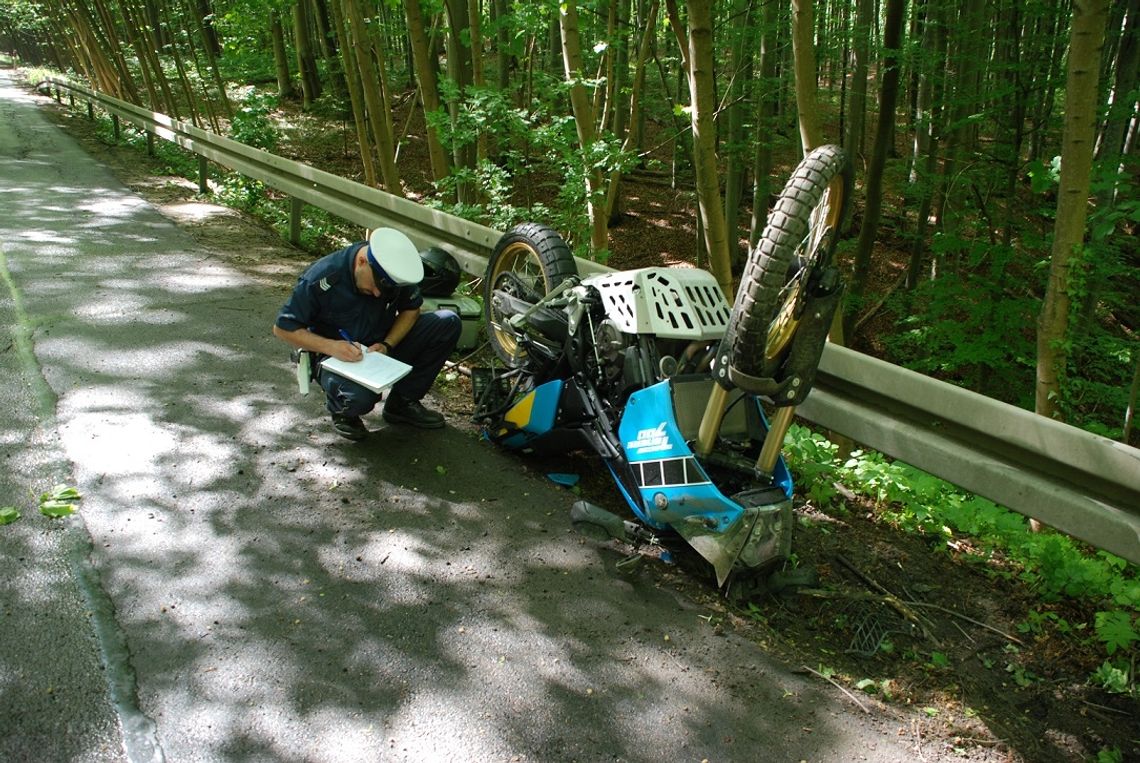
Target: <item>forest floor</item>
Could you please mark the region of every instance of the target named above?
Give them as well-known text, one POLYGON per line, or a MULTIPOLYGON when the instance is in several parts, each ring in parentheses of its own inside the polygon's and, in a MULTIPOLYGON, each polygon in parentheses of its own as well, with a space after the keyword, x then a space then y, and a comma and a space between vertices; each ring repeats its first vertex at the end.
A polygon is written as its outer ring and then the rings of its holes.
MULTIPOLYGON (((955 550, 897 530, 880 519, 874 506, 857 498, 848 500, 845 509, 824 513, 797 497, 796 560, 819 571, 821 589, 839 597, 771 597, 741 605, 729 602, 683 550, 670 565, 648 554, 635 574, 653 576, 659 585, 679 589, 704 606, 711 638, 730 629, 755 639, 795 668, 835 685, 837 701, 856 703, 885 730, 913 742, 914 760, 1035 761, 1140 760, 1140 701, 1107 693, 1087 680, 1105 658, 1090 629, 1094 612, 1063 604, 1046 604, 1018 579, 1017 570, 998 559, 983 560, 964 542, 955 550)), ((49 105, 56 122, 135 191, 216 251, 240 253, 247 241, 266 239, 266 227, 239 214, 187 215, 184 206, 199 200, 196 183, 163 175, 161 164, 134 150, 108 144, 80 111, 49 105)), ((622 268, 691 262, 695 234, 694 199, 663 184, 630 182, 626 192, 626 217, 613 231, 612 267, 622 268)), ((292 112, 278 153, 345 176, 357 175, 349 127, 292 112)), ((580 496, 625 514, 612 484, 585 455, 573 454, 542 462, 520 460, 520 468, 581 474, 580 496)), ((429 164, 412 124, 399 163, 411 190, 422 188, 429 164)), ((471 426, 469 386, 461 379, 444 387, 441 399, 454 426, 471 426)), ((878 277, 893 280, 891 251, 883 250, 878 277)), ((290 256, 298 272, 313 255, 298 251, 290 256)), ((408 98, 394 123, 405 124, 408 98)), ((614 546, 614 560, 631 551, 614 546)), ((791 165, 778 168, 778 177, 785 177, 791 165)))

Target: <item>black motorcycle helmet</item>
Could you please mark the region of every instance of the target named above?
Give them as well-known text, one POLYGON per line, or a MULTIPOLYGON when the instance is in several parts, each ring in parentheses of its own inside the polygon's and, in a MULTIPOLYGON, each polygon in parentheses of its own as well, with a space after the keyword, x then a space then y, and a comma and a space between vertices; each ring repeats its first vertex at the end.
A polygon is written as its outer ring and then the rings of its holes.
POLYGON ((461 277, 461 270, 455 258, 445 250, 439 247, 431 247, 420 252, 420 257, 423 263, 424 276, 420 286, 421 293, 426 296, 446 297, 451 295, 458 285, 461 277))

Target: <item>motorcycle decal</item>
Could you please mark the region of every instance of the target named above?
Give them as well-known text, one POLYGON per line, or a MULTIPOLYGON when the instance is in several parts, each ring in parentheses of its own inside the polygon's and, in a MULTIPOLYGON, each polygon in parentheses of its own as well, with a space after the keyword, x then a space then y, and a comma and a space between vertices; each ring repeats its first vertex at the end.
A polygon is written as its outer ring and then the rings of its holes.
POLYGON ((666 380, 631 394, 617 430, 630 462, 692 456, 678 429, 674 416, 669 384, 666 380))
POLYGON ((499 431, 497 436, 503 438, 504 445, 511 447, 520 447, 535 436, 546 433, 553 428, 564 383, 562 380, 554 380, 538 387, 521 398, 504 414, 503 420, 506 425, 499 431))
POLYGON ((656 461, 643 461, 633 464, 635 476, 639 477, 639 487, 666 487, 682 485, 709 484, 709 480, 697 463, 695 458, 689 457, 683 457, 656 461))
POLYGON ((667 423, 661 422, 656 428, 640 430, 636 435, 635 439, 626 443, 626 450, 637 455, 664 450, 668 450, 672 447, 665 429, 667 423))

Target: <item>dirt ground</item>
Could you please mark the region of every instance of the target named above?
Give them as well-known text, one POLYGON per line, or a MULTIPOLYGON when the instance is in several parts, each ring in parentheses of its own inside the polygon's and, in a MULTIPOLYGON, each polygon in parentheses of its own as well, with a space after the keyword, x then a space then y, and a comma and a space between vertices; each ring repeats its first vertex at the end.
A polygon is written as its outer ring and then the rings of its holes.
MULTIPOLYGON (((838 701, 856 704, 885 729, 912 742, 915 760, 1040 761, 1140 760, 1140 702, 1090 686, 1088 678, 1104 658, 1088 629, 1063 633, 1049 626, 1038 631, 1024 627, 1032 611, 1051 613, 1070 624, 1091 623, 1093 612, 1043 604, 1018 582, 1015 572, 962 553, 935 548, 917 536, 899 533, 877 520, 873 507, 852 500, 843 512, 822 513, 798 499, 795 558, 820 573, 816 593, 732 603, 717 591, 707 570, 680 549, 673 564, 665 564, 648 552, 629 574, 650 576, 659 585, 678 589, 704 606, 711 636, 732 630, 754 639, 802 671, 834 685, 838 701)), ((211 248, 241 265, 250 251, 275 241, 283 272, 300 270, 313 256, 284 246, 274 232, 236 212, 203 205, 194 182, 163 176, 159 165, 140 152, 111 145, 99 138, 81 108, 69 112, 44 99, 56 122, 133 189, 211 248)), ((660 184, 630 184, 626 220, 614 232, 614 266, 621 268, 690 260, 694 231, 692 200, 660 184)), ((519 468, 580 474, 580 495, 615 511, 627 514, 610 482, 586 456, 576 454, 549 461, 519 461, 519 468)), ((326 130, 322 141, 317 126, 298 117, 299 138, 290 145, 308 145, 304 160, 335 172, 344 165, 347 149, 339 130, 326 130)), ((469 385, 462 373, 441 387, 440 398, 453 426, 471 426, 469 385)), ((412 141, 400 161, 414 163, 418 146, 412 141)), ((613 545, 614 564, 633 551, 613 545)))

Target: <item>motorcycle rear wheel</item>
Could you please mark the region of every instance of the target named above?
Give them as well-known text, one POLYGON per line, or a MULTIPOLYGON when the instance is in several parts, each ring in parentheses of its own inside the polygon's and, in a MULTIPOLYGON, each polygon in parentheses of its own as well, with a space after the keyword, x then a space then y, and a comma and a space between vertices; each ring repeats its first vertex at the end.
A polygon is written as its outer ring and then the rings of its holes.
POLYGON ((825 145, 813 150, 796 168, 775 204, 759 241, 747 261, 725 333, 726 346, 731 349, 733 366, 744 373, 755 377, 775 377, 798 328, 807 291, 830 264, 836 243, 839 225, 850 202, 853 180, 851 166, 844 151, 839 146, 825 145))
POLYGON ((484 283, 484 309, 489 341, 496 354, 504 363, 513 368, 525 366, 525 351, 519 347, 513 333, 503 328, 503 317, 494 306, 493 294, 497 290, 504 290, 521 299, 533 302, 548 294, 565 279, 577 274, 577 265, 567 244, 558 232, 546 226, 534 223, 525 223, 516 226, 499 239, 489 260, 484 283))

